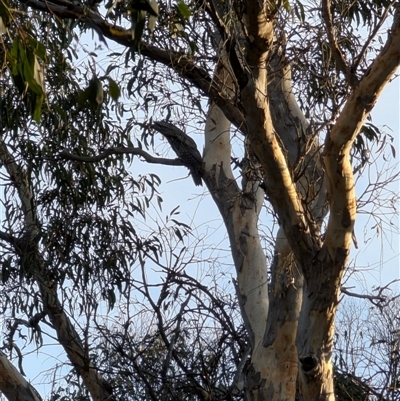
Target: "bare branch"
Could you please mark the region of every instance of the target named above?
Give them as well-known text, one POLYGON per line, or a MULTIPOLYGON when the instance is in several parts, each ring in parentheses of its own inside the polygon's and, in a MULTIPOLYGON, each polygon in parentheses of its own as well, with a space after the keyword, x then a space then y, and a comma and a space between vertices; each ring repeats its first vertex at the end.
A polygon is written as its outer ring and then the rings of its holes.
POLYGON ((397 283, 400 281, 400 279, 395 279, 391 281, 384 286, 380 286, 374 289, 373 291, 377 291, 380 297, 385 290, 390 290, 389 288, 392 284, 397 283))
POLYGON ((167 348, 171 350, 171 354, 173 359, 177 364, 185 373, 190 380, 190 381, 196 389, 201 389, 200 383, 198 381, 190 372, 190 371, 183 361, 179 354, 173 347, 173 345, 171 349, 171 344, 166 333, 162 315, 160 308, 156 304, 153 300, 149 292, 149 288, 147 282, 145 272, 145 263, 141 257, 139 256, 142 272, 142 276, 144 285, 144 289, 142 292, 147 298, 155 313, 157 318, 157 325, 159 332, 161 338, 167 348))
POLYGON ((94 156, 82 156, 73 154, 68 152, 64 150, 58 154, 58 157, 62 159, 86 163, 92 163, 100 161, 112 155, 121 154, 127 154, 136 155, 144 158, 146 162, 154 164, 160 164, 174 166, 181 166, 185 164, 179 159, 170 159, 154 157, 140 148, 129 147, 125 148, 121 147, 114 147, 107 149, 98 155, 94 156))
POLYGON ((175 349, 176 343, 179 338, 180 333, 181 329, 181 325, 184 313, 185 310, 190 300, 191 296, 190 291, 186 299, 181 305, 180 310, 178 313, 177 318, 176 327, 174 330, 174 335, 171 340, 168 349, 167 354, 164 361, 162 372, 162 376, 166 376, 167 372, 168 369, 170 364, 172 353, 175 349))
POLYGON ((341 291, 342 293, 352 297, 363 299, 366 299, 372 301, 384 302, 386 299, 387 298, 381 295, 376 295, 362 294, 351 292, 346 288, 345 287, 341 287, 341 291))

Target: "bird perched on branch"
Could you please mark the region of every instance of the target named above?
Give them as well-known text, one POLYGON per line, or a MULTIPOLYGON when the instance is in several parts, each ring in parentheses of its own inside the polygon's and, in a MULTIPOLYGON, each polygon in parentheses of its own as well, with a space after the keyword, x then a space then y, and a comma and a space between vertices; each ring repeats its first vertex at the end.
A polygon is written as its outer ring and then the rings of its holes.
POLYGON ((167 140, 176 154, 183 163, 185 167, 189 169, 195 184, 198 186, 202 185, 202 180, 201 178, 203 173, 202 158, 197 148, 196 142, 184 132, 170 123, 163 121, 159 122, 155 122, 152 127, 162 134, 167 140))

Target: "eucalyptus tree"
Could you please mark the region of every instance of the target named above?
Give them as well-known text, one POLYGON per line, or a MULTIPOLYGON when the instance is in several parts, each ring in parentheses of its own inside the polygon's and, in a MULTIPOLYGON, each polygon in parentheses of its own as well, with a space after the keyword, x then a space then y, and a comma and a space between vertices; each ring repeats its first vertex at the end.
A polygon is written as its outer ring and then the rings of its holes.
MULTIPOLYGON (((192 290, 187 291, 174 318, 176 332, 162 324, 161 304, 171 297, 179 298, 184 272, 166 270, 167 278, 159 296, 160 303, 154 303, 145 276, 146 259, 159 264, 164 244, 156 233, 144 237, 131 222, 144 214, 151 199, 161 201, 155 189, 159 178, 151 174, 133 179, 123 163, 137 157, 148 162, 187 167, 196 185, 205 184, 218 209, 226 228, 236 272, 235 290, 251 353, 248 363, 244 344, 230 350, 243 356, 235 361, 235 379, 240 395, 249 400, 295 400, 297 389, 304 400, 334 400, 332 356, 335 316, 339 302, 340 290, 354 236, 357 203, 354 175, 368 163, 368 141, 379 141, 379 131, 368 119, 374 105, 400 64, 400 5, 398 1, 255 1, 118 1, 94 4, 65 0, 26 0, 14 3, 1 0, 2 88, 0 154, 7 182, 5 194, 6 225, 0 236, 5 248, 2 255, 4 294, 13 313, 38 311, 26 324, 38 332, 44 321, 50 324, 87 392, 96 400, 116 399, 116 391, 89 350, 93 327, 68 318, 78 309, 88 321, 96 315, 96 303, 88 301, 99 295, 115 306, 117 291, 123 295, 128 287, 141 291, 158 317, 158 334, 167 350, 167 358, 189 377, 197 399, 227 398, 226 389, 217 397, 216 385, 207 387, 201 372, 195 378, 177 349, 183 311, 191 311, 192 290), (260 237, 259 218, 264 203, 279 225, 274 242, 274 258, 268 265, 260 237), (154 157, 159 136, 165 137, 178 159, 154 157), (202 156, 188 132, 204 130, 204 150, 202 156), (144 272, 140 287, 128 268, 136 263, 144 272), (83 68, 77 51, 85 51, 90 60, 83 68), (68 289, 71 284, 83 300, 77 304, 68 289), (90 48, 94 40, 81 35, 90 31, 99 43, 90 48)), ((1 390, 11 399, 17 399, 16 391, 25 391, 27 399, 37 399, 30 386, 2 354, 1 390)), ((180 240, 189 227, 171 218, 176 227, 166 227, 180 240)), ((127 358, 134 368, 142 354, 139 348, 133 345, 127 358)), ((151 399, 158 399, 149 379, 137 369, 151 399)), ((238 329, 227 323, 231 318, 225 315, 218 322, 226 325, 230 338, 236 338, 238 329)), ((128 307, 124 339, 135 345, 135 337, 129 333, 128 307)), ((212 300, 216 297, 200 282, 193 285, 212 300)), ((21 322, 10 326, 8 348, 21 322)), ((95 322, 96 329, 109 339, 113 338, 95 322)), ((117 341, 114 346, 124 357, 124 347, 117 341)), ((171 400, 179 396, 167 385, 171 400)), ((206 310, 214 311, 217 299, 206 310)))

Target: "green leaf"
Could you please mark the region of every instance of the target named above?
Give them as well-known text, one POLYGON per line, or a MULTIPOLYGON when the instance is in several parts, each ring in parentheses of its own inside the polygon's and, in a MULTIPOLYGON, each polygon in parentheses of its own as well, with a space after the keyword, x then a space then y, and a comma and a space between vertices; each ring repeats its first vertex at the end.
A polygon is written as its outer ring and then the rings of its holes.
POLYGON ((106 298, 107 298, 109 305, 109 311, 113 309, 116 301, 116 296, 114 290, 108 288, 106 298))
POLYGON ((19 53, 19 60, 17 60, 18 68, 20 72, 21 77, 25 83, 27 83, 30 89, 36 94, 41 95, 44 93, 44 78, 43 69, 40 65, 34 53, 29 49, 25 52, 22 46, 20 46, 19 53), (22 65, 22 69, 18 67, 22 65))
POLYGON ((113 80, 110 78, 108 78, 109 82, 109 93, 111 97, 114 101, 117 101, 120 96, 121 92, 119 87, 117 83, 113 80))
POLYGON ((28 41, 29 45, 34 52, 43 62, 46 56, 46 49, 44 45, 33 37, 32 36, 28 36, 28 41))
POLYGON ((182 18, 186 20, 191 16, 191 12, 188 6, 182 1, 181 1, 177 4, 176 8, 179 14, 182 18))
MULTIPOLYGON (((118 66, 114 64, 110 64, 107 68, 105 74, 108 75, 115 69, 119 67, 118 66)), ((110 57, 118 56, 117 57, 121 56, 121 54, 119 53, 113 53, 113 56, 110 55, 110 57)))
POLYGON ((183 241, 183 237, 179 229, 177 227, 175 230, 175 233, 178 238, 182 243, 183 241))
POLYGON ((294 11, 296 15, 300 22, 300 24, 303 24, 305 21, 305 12, 304 7, 299 0, 297 3, 294 8, 294 11))
POLYGON ((127 91, 129 96, 133 93, 132 90, 133 84, 135 83, 136 77, 131 78, 128 82, 127 87, 127 91))
POLYGON ((291 9, 290 5, 289 0, 283 0, 283 6, 285 10, 289 12, 291 9))
POLYGON ((24 81, 24 65, 26 61, 26 55, 24 47, 21 42, 18 38, 16 38, 13 43, 12 49, 11 50, 11 54, 14 60, 14 65, 13 74, 16 75, 20 75, 24 81))
POLYGON ((104 43, 107 48, 109 48, 105 37, 98 26, 90 19, 88 19, 86 23, 88 23, 86 24, 92 28, 94 32, 96 32, 99 38, 100 42, 104 43))
POLYGON ((38 59, 35 54, 31 53, 29 57, 30 62, 33 72, 33 77, 32 81, 28 81, 29 85, 33 91, 39 95, 41 95, 45 94, 45 88, 44 71, 44 67, 39 63, 38 59))
POLYGON ((196 42, 192 41, 190 41, 189 44, 190 49, 191 53, 191 55, 193 55, 199 50, 197 45, 196 42))
POLYGON ((35 104, 34 108, 33 117, 37 124, 39 124, 41 119, 42 110, 42 106, 44 98, 44 96, 42 95, 37 95, 35 98, 35 104))
POLYGON ((147 14, 146 11, 138 11, 134 10, 132 11, 131 12, 131 27, 132 39, 134 42, 136 46, 140 41, 143 34, 146 19, 145 19, 147 14))

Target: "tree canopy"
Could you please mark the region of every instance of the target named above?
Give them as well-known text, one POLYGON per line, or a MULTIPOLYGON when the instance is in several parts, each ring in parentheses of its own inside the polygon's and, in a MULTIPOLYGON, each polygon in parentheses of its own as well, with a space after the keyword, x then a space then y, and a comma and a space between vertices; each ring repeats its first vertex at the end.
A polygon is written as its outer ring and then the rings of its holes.
MULTIPOLYGON (((356 210, 386 208, 377 223, 393 227, 398 194, 388 191, 382 200, 380 189, 399 177, 393 167, 358 199, 355 192, 357 177, 367 173, 369 164, 378 162, 384 146, 394 155, 393 138, 375 125, 369 116, 385 86, 394 78, 400 62, 400 3, 394 0, 352 1, 251 0, 163 1, 149 0, 81 1, 59 0, 0 0, 0 168, 4 214, 0 227, 1 290, 4 343, 0 352, 0 390, 9 400, 41 398, 24 375, 24 355, 31 345, 43 353, 47 342, 55 341, 64 353, 54 365, 50 399, 148 400, 335 400, 334 378, 343 381, 338 391, 353 385, 356 373, 333 369, 334 323, 352 245, 357 243, 354 233, 356 210), (162 210, 165 196, 177 199, 178 193, 160 193, 161 178, 150 165, 171 166, 179 178, 186 173, 213 200, 230 246, 229 266, 222 268, 221 254, 205 249, 202 234, 174 209, 162 210), (264 233, 259 214, 267 215, 270 223, 264 233)), ((361 381, 357 381, 360 399, 379 394, 361 381)), ((392 385, 398 382, 391 364, 392 385)), ((380 296, 369 298, 382 306, 380 296)))

